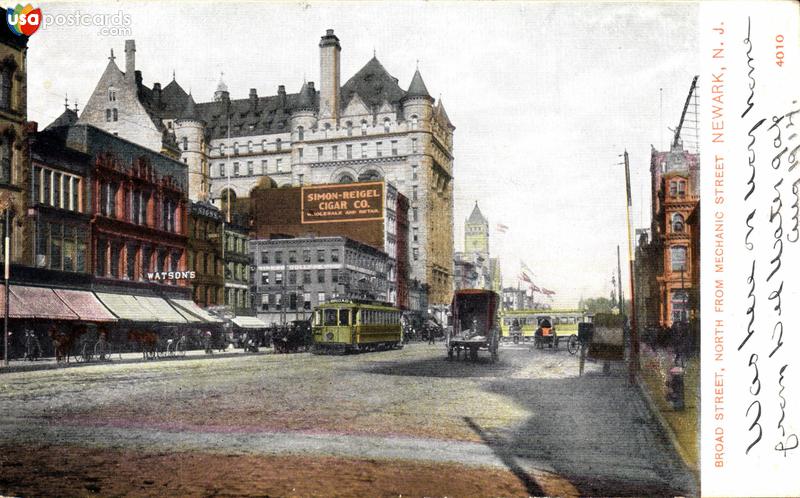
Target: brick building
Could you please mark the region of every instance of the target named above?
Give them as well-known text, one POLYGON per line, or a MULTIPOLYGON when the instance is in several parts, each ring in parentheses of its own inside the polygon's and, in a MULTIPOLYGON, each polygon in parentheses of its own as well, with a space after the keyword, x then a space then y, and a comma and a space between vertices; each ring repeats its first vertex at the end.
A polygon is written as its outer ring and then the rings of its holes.
POLYGON ((188 242, 188 268, 195 272, 195 278, 192 282, 193 290, 193 301, 202 307, 217 306, 224 302, 223 261, 221 251, 221 239, 223 216, 219 209, 207 202, 192 202, 189 213, 188 242))
POLYGON ((391 183, 381 181, 358 183, 308 186, 305 190, 301 187, 277 188, 258 188, 253 191, 250 201, 252 212, 259 214, 253 217, 253 236, 257 239, 267 239, 277 237, 317 237, 342 236, 371 246, 387 254, 387 294, 379 297, 381 301, 390 302, 404 309, 420 305, 419 301, 412 303, 409 294, 408 266, 420 256, 413 251, 409 262, 408 243, 413 244, 420 236, 415 232, 409 235, 408 200, 391 183), (323 222, 304 218, 303 191, 324 196, 334 193, 367 192, 374 193, 376 214, 369 219, 341 217, 323 222))
POLYGON ((254 280, 256 311, 258 318, 268 323, 285 323, 290 321, 307 319, 315 306, 333 299, 360 299, 384 301, 388 291, 387 271, 388 259, 385 253, 369 245, 344 237, 321 236, 277 239, 258 239, 249 241, 255 263, 254 280))
POLYGON ((669 326, 678 321, 692 321, 697 318, 698 302, 690 297, 697 292, 699 264, 699 223, 690 218, 699 205, 699 179, 700 173, 699 155, 685 150, 679 139, 675 141, 668 152, 658 151, 652 147, 650 164, 652 209, 650 233, 639 231, 636 266, 637 300, 639 304, 638 317, 642 326, 669 326))

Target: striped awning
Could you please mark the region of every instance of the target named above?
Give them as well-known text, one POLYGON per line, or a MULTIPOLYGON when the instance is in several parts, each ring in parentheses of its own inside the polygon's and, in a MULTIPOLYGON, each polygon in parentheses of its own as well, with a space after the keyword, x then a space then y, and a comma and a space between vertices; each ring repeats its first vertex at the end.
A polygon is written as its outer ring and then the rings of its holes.
MULTIPOLYGON (((11 285, 9 297, 9 318, 15 318, 65 320, 79 320, 79 316, 70 309, 56 294, 52 288, 11 285)), ((5 303, 5 290, 4 285, 0 285, 0 310, 4 309, 5 303)))
POLYGON ((223 320, 215 316, 198 306, 197 304, 190 300, 178 299, 169 299, 170 303, 189 321, 189 317, 196 317, 198 322, 218 323, 222 323, 223 320))
POLYGON ((145 322, 160 322, 159 318, 149 308, 140 303, 133 295, 96 292, 98 298, 115 316, 122 320, 145 322))
POLYGON ((148 309, 157 317, 157 321, 161 323, 185 323, 188 321, 165 300, 161 298, 152 296, 135 296, 136 300, 143 306, 148 309))
POLYGON ((269 326, 264 322, 256 317, 246 316, 237 316, 232 319, 234 324, 241 328, 248 328, 255 329, 262 328, 266 328, 269 326))
POLYGON ((55 294, 82 320, 94 322, 113 322, 118 320, 97 298, 92 292, 69 289, 54 289, 55 294))

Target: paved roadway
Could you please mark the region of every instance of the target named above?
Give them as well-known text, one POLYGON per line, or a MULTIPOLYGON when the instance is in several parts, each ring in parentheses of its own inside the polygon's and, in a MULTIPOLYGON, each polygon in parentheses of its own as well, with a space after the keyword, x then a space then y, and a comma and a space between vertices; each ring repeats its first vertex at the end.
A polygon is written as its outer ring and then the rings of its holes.
POLYGON ((599 365, 589 363, 584 377, 577 377, 577 359, 563 350, 533 350, 526 345, 503 345, 499 363, 446 361, 442 345, 412 344, 402 350, 349 356, 279 355, 238 355, 210 358, 189 355, 186 359, 151 362, 116 362, 65 369, 0 373, 0 476, 0 495, 27 494, 167 494, 200 495, 249 493, 276 496, 360 496, 695 495, 698 485, 673 454, 636 389, 629 387, 620 364, 604 375, 599 365), (199 464, 225 469, 224 476, 237 476, 238 488, 216 476, 205 481, 196 475, 182 476, 181 460, 191 456, 199 464), (280 479, 266 480, 250 471, 242 476, 246 458, 254 459, 256 468, 280 465, 280 479), (470 476, 471 482, 430 477, 426 473, 470 476), (126 485, 125 474, 152 474, 152 478, 126 485), (88 472, 89 460, 114 461, 116 470, 101 465, 88 472), (327 462, 310 475, 308 469, 314 463, 327 462), (341 470, 360 468, 357 478, 341 470))

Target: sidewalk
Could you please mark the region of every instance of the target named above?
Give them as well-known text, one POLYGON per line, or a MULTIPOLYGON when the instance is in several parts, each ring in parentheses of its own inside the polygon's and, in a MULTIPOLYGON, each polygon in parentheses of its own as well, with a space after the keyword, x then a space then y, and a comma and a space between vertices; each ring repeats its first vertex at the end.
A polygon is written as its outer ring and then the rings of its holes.
POLYGON ((687 466, 695 473, 699 473, 699 379, 700 371, 699 358, 695 355, 686 360, 684 380, 685 392, 685 408, 677 412, 665 398, 667 374, 669 370, 673 365, 674 355, 670 349, 655 351, 643 343, 640 354, 642 388, 646 390, 654 406, 668 426, 664 429, 672 430, 670 437, 687 466))
POLYGON ((220 352, 216 348, 212 354, 207 354, 201 349, 187 351, 184 356, 169 356, 157 357, 151 360, 144 360, 142 352, 132 352, 110 355, 110 360, 101 361, 95 360, 88 362, 79 362, 74 357, 70 357, 70 363, 56 363, 54 357, 43 358, 32 362, 22 359, 10 359, 8 367, 4 366, 0 358, 0 375, 6 373, 23 372, 97 365, 124 364, 164 361, 175 361, 199 359, 228 358, 238 356, 248 356, 268 354, 273 353, 273 348, 259 348, 259 353, 248 353, 240 349, 231 348, 220 352))

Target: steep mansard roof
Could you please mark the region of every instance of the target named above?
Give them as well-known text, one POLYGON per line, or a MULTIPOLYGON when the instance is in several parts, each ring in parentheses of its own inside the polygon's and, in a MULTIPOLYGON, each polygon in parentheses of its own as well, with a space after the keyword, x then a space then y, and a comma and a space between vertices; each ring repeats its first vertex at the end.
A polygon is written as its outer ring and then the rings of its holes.
MULTIPOLYGON (((281 133, 289 130, 289 119, 292 113, 301 109, 318 109, 319 96, 312 83, 304 84, 299 93, 290 94, 282 93, 273 96, 194 103, 194 118, 205 121, 209 139, 224 138, 228 135, 228 118, 231 126, 230 136, 234 137, 281 133)), ((375 56, 341 87, 341 109, 345 108, 356 93, 367 106, 378 109, 385 101, 396 105, 406 96, 430 96, 417 69, 407 92, 398 86, 398 79, 389 74, 377 58, 375 56)), ((161 92, 160 100, 156 99, 156 92, 142 84, 140 75, 137 79, 139 99, 155 120, 184 117, 190 97, 174 79, 161 92)), ((442 107, 441 112, 446 116, 442 107)))
POLYGON ((377 58, 373 57, 369 62, 343 85, 341 89, 341 100, 344 108, 348 104, 355 94, 358 94, 362 101, 370 107, 380 107, 385 100, 391 104, 398 103, 407 93, 399 87, 397 78, 390 75, 377 58))

